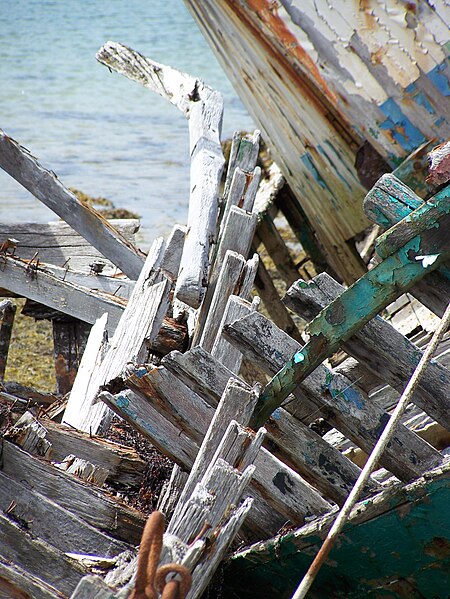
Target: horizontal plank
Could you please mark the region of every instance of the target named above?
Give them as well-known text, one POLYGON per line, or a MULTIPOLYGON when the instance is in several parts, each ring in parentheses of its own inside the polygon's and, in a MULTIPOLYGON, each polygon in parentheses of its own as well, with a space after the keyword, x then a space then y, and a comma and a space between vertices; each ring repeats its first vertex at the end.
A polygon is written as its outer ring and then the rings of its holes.
MULTIPOLYGON (((40 262, 61 267, 67 267, 72 270, 87 273, 91 271, 90 264, 96 262, 104 264, 102 275, 114 276, 120 270, 99 251, 64 221, 54 221, 47 223, 0 223, 0 243, 9 238, 18 241, 15 250, 15 255, 23 260, 30 260, 37 250, 40 262)), ((135 233, 139 230, 140 222, 136 219, 113 219, 108 221, 132 244, 135 240, 135 233)))

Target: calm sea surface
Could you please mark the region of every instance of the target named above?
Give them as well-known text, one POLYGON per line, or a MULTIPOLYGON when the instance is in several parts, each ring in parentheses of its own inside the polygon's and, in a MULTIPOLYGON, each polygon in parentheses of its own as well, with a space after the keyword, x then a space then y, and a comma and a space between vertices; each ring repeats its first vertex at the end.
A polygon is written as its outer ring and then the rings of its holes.
MULTIPOLYGON (((108 197, 117 206, 137 212, 142 219, 140 246, 145 250, 156 236, 168 233, 175 222, 185 223, 187 218, 189 179, 188 128, 184 116, 164 99, 100 65, 94 56, 102 44, 109 40, 122 42, 158 62, 170 65, 199 77, 223 94, 226 103, 222 138, 230 137, 234 130, 251 130, 255 127, 181 0, 0 0, 0 128, 30 150, 44 166, 54 171, 66 186, 78 188, 91 195, 108 197)), ((56 216, 0 169, 0 222, 46 222, 56 216)))

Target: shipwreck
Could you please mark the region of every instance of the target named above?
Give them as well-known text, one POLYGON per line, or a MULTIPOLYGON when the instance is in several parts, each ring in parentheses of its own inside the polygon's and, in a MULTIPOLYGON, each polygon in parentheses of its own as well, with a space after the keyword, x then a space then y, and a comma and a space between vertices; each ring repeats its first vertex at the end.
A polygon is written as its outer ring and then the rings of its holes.
POLYGON ((0 166, 62 219, 44 226, 31 223, 0 225, 0 283, 5 299, 0 304, 1 449, 0 466, 0 595, 6 598, 137 599, 221 597, 342 597, 447 598, 450 566, 449 476, 450 418, 449 290, 450 160, 448 26, 445 3, 318 3, 220 0, 216 2, 185 0, 260 128, 254 134, 234 134, 226 168, 221 136, 223 98, 201 80, 156 62, 121 44, 108 41, 97 53, 98 62, 165 97, 185 114, 189 126, 191 174, 188 223, 175 225, 168 239, 156 238, 147 256, 135 246, 136 220, 109 221, 77 197, 17 141, 0 131, 0 166), (57 390, 52 395, 4 378, 16 308, 14 297, 26 298, 26 313, 52 322, 57 390), (118 417, 175 464, 151 516, 126 502, 127 490, 139 488, 146 464, 135 451, 107 438, 113 419, 118 417), (259 162, 261 132, 275 162, 259 162))

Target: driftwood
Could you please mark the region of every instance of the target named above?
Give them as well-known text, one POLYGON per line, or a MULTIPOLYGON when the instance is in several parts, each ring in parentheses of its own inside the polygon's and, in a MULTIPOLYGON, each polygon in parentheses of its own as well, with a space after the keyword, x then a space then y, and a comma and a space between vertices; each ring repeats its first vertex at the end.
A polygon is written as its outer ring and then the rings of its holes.
POLYGON ((144 262, 144 256, 116 230, 111 224, 92 208, 80 202, 73 193, 66 189, 53 173, 42 167, 30 153, 0 130, 0 166, 41 201, 77 231, 114 264, 118 266, 126 275, 133 279, 137 278, 144 262))
POLYGON ((97 59, 103 64, 158 93, 180 109, 189 119, 191 166, 191 187, 189 203, 188 227, 175 294, 180 300, 193 307, 198 308, 206 291, 206 284, 209 265, 208 258, 210 246, 216 235, 216 223, 218 211, 219 186, 224 160, 220 144, 220 137, 223 109, 223 101, 221 95, 214 91, 199 80, 169 67, 155 63, 136 52, 118 43, 108 42, 97 52, 97 59))

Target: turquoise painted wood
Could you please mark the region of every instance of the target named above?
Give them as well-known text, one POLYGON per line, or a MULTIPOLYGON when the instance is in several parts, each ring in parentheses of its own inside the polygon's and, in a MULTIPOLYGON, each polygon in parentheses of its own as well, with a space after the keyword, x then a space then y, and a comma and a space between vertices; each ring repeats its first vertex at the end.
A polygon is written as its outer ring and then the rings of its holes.
MULTIPOLYGON (((358 504, 338 541, 308 594, 308 599, 425 599, 448 599, 450 590, 449 580, 450 564, 450 469, 448 465, 407 486, 400 486, 358 504)), ((229 562, 224 572, 222 596, 244 599, 289 598, 317 552, 331 524, 332 516, 266 542, 259 543, 235 555, 229 562)))
POLYGON ((276 374, 263 391, 256 406, 250 424, 255 430, 263 424, 291 392, 325 359, 337 350, 339 346, 380 311, 419 281, 450 258, 450 240, 448 234, 450 223, 450 202, 443 202, 436 214, 434 203, 428 203, 419 208, 422 219, 428 220, 426 229, 417 235, 414 218, 411 214, 398 225, 397 232, 406 243, 399 247, 378 265, 357 281, 318 315, 306 329, 311 336, 309 342, 299 351, 295 353, 289 362, 276 374))

